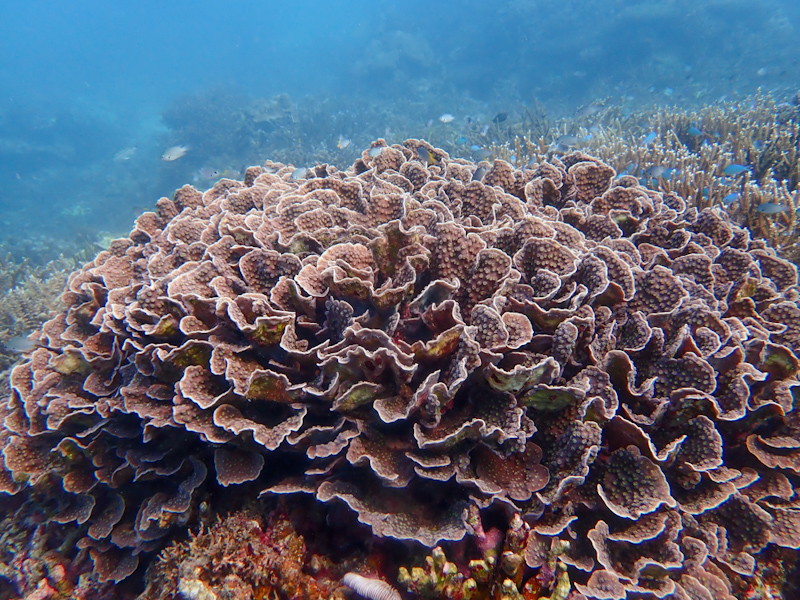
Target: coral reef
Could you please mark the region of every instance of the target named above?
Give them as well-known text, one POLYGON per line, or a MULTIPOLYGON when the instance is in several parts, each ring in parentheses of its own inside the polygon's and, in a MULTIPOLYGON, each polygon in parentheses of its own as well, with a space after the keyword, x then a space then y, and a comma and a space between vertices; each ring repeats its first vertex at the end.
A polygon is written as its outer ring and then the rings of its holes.
POLYGON ((249 600, 259 598, 271 598, 277 600, 344 600, 343 586, 329 570, 330 560, 307 552, 304 540, 294 529, 290 521, 280 512, 272 512, 267 523, 256 512, 242 511, 226 517, 184 542, 171 545, 164 549, 148 571, 146 588, 139 600, 157 600, 179 598, 198 600, 249 600), (315 571, 314 576, 305 571, 315 571))
POLYGON ((674 106, 625 114, 618 104, 605 108, 589 131, 579 119, 563 122, 558 129, 546 135, 516 135, 512 137, 499 137, 491 147, 493 155, 521 166, 530 160, 544 161, 556 148, 548 143, 548 137, 555 139, 566 130, 575 131, 575 145, 613 167, 617 172, 637 176, 642 184, 667 193, 674 192, 699 209, 718 206, 729 212, 734 220, 750 229, 754 236, 764 238, 785 257, 796 263, 800 262, 800 227, 795 214, 800 207, 800 93, 781 103, 770 95, 759 92, 740 101, 714 104, 695 111, 687 111, 674 106), (779 213, 763 212, 763 205, 784 207, 779 213), (732 175, 725 171, 729 167, 735 168, 732 175))
MULTIPOLYGON (((478 527, 477 543, 470 547, 453 547, 452 554, 458 558, 450 561, 442 547, 436 546, 420 565, 411 568, 401 567, 397 577, 399 583, 414 597, 429 600, 489 600, 493 599, 558 600, 616 599, 664 597, 674 600, 686 598, 743 599, 796 598, 799 569, 797 552, 773 547, 764 553, 755 575, 746 578, 732 572, 722 575, 711 562, 700 569, 694 563, 692 576, 683 576, 679 587, 669 583, 657 591, 643 587, 631 591, 617 581, 616 577, 604 570, 594 571, 586 584, 572 581, 569 566, 574 564, 570 555, 576 540, 547 540, 535 531, 537 525, 525 523, 518 513, 513 513, 505 536, 493 528, 488 536, 478 527), (704 583, 698 586, 696 578, 704 583), (469 559, 470 554, 479 557, 469 559)), ((687 546, 692 549, 698 540, 687 540, 687 546)), ((647 568, 652 572, 656 565, 650 563, 647 568)))
POLYGON ((41 267, 33 267, 25 261, 15 261, 9 254, 2 263, 0 270, 0 371, 5 370, 18 359, 19 353, 5 347, 6 343, 15 338, 26 335, 39 328, 56 311, 64 308, 59 301, 69 275, 76 267, 75 262, 62 258, 48 263, 41 267))
POLYGON ((55 513, 52 506, 48 506, 45 498, 35 494, 21 502, 8 502, 6 498, 0 500, 0 512, 5 516, 0 522, 0 600, 132 600, 133 595, 109 583, 99 583, 91 576, 92 564, 87 552, 75 552, 74 544, 80 532, 76 529, 49 522, 47 517, 55 513))
MULTIPOLYGON (((2 435, 1 490, 49 490, 60 508, 53 520, 82 526, 77 548, 90 551, 98 581, 121 581, 196 516, 203 491, 234 484, 269 495, 304 494, 351 511, 377 536, 415 542, 427 547, 472 536, 491 547, 482 514, 505 513, 527 569, 550 570, 544 585, 557 598, 571 588, 589 598, 730 596, 735 580, 754 576, 765 548, 800 549, 800 421, 796 407, 800 313, 797 268, 716 209, 691 207, 676 193, 650 190, 597 159, 576 152, 519 170, 499 159, 476 178, 477 166, 413 138, 392 147, 379 139, 344 173, 324 164, 304 172, 273 162, 248 169, 242 182, 224 179, 203 194, 188 185, 140 217, 129 237, 115 241, 69 280, 64 311, 43 325, 37 350, 13 370, 2 435)), ((522 562, 502 554, 503 595, 516 599, 522 562)))

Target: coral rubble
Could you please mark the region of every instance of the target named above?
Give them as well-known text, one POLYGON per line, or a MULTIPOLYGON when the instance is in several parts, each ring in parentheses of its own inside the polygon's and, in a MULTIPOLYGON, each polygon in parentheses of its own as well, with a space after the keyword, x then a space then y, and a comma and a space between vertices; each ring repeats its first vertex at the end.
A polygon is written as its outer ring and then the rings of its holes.
MULTIPOLYGON (((379 139, 345 173, 322 164, 299 175, 293 167, 274 163, 248 169, 243 182, 222 180, 204 194, 187 185, 138 219, 134 230, 70 278, 64 300, 68 308, 42 326, 38 348, 12 372, 3 431, 0 485, 6 493, 49 488, 59 506, 55 521, 83 526, 78 548, 89 551, 99 581, 121 581, 195 517, 203 491, 238 485, 268 494, 309 494, 322 503, 347 506, 375 535, 433 546, 471 536, 490 546, 481 515, 512 514, 513 547, 500 557, 502 597, 518 598, 524 569, 536 570, 554 599, 575 590, 587 598, 662 597, 729 597, 736 577, 753 577, 765 548, 800 549, 800 422, 796 405, 800 316, 797 268, 717 209, 689 206, 679 195, 647 189, 598 160, 577 152, 520 170, 499 159, 476 180, 476 166, 415 139, 390 147, 379 139)), ((209 580, 186 576, 186 589, 207 596, 209 580)), ((479 589, 484 568, 475 563, 472 578, 479 589)))

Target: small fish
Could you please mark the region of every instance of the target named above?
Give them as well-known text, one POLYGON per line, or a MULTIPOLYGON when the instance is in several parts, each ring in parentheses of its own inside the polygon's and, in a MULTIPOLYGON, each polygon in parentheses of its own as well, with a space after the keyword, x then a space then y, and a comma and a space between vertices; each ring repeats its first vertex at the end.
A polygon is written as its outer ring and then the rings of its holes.
POLYGON ((508 112, 501 112, 496 115, 492 121, 493 122, 497 124, 501 123, 507 120, 508 116, 508 112))
POLYGON ((478 161, 491 159, 490 158, 493 156, 491 151, 487 149, 481 149, 473 153, 473 157, 478 161))
POLYGON ((745 165, 731 164, 726 167, 722 172, 723 175, 730 176, 735 176, 745 172, 749 170, 749 167, 745 165))
POLYGON ((561 146, 574 147, 578 145, 579 139, 577 136, 571 135, 561 135, 555 142, 556 145, 561 146))
POLYGON ((350 145, 351 141, 351 140, 340 135, 337 144, 337 148, 338 148, 342 150, 346 148, 350 145))
POLYGON ((479 166, 473 174, 472 181, 481 181, 487 172, 488 172, 489 168, 485 166, 479 166))
POLYGON ((448 113, 445 113, 441 115, 440 114, 439 121, 446 124, 451 123, 455 118, 452 114, 448 113))
POLYGON ((481 147, 478 145, 474 144, 470 146, 470 150, 473 152, 476 152, 481 150, 481 147))
POLYGON ((575 114, 576 118, 581 118, 591 116, 596 114, 602 109, 598 104, 591 103, 577 110, 575 114))
POLYGON ((306 167, 299 167, 294 170, 291 174, 291 179, 296 180, 304 178, 308 170, 306 167))
POLYGON ((436 165, 436 159, 431 152, 421 145, 417 150, 417 154, 422 161, 427 166, 436 165))
POLYGON ((223 177, 231 179, 235 179, 241 176, 241 171, 234 169, 225 169, 220 173, 220 177, 223 177))
POLYGON ((208 180, 212 180, 221 177, 222 173, 216 169, 209 167, 202 167, 197 173, 194 179, 199 181, 208 180))
POLYGON ((624 170, 617 174, 617 178, 622 177, 631 173, 634 167, 634 165, 633 164, 629 164, 624 170))
POLYGON ((114 161, 120 162, 130 160, 134 156, 138 149, 135 145, 131 147, 123 148, 114 155, 114 161))
POLYGON ((691 125, 687 132, 688 135, 693 137, 697 137, 703 135, 701 131, 694 125, 691 125))
POLYGON ((784 205, 780 205, 772 202, 768 202, 760 205, 756 207, 756 211, 764 214, 771 215, 776 214, 787 211, 788 207, 784 205))
POLYGON ((491 125, 487 124, 485 125, 484 125, 480 132, 480 133, 482 136, 486 136, 488 133, 490 126, 491 125))
POLYGON ((578 136, 570 135, 562 135, 550 145, 549 149, 551 152, 562 153, 566 153, 572 148, 577 147, 579 140, 578 136))
POLYGON ((663 94, 668 97, 671 97, 673 94, 673 89, 669 87, 665 87, 663 91, 663 94))
POLYGON ((723 204, 727 206, 731 204, 740 200, 741 196, 738 192, 734 192, 725 196, 722 200, 723 204))
POLYGON ((378 156, 382 153, 383 149, 383 147, 372 147, 368 152, 368 156, 374 158, 378 156))
POLYGON ((665 178, 669 176, 667 174, 670 169, 661 165, 654 165, 645 170, 647 174, 654 178, 665 178))
POLYGON ((188 152, 190 148, 187 146, 173 146, 164 151, 164 152, 161 156, 161 160, 169 162, 174 161, 184 156, 188 152))
POLYGON ((457 144, 462 145, 464 144, 468 141, 467 138, 466 138, 462 136, 462 137, 457 138, 455 141, 457 144))
POLYGON ((19 335, 11 338, 2 344, 8 351, 15 353, 26 353, 31 351, 38 345, 29 339, 28 335, 19 335))
POLYGON ((654 142, 655 141, 657 137, 657 133, 655 132, 651 132, 643 139, 642 144, 643 146, 647 146, 654 142))

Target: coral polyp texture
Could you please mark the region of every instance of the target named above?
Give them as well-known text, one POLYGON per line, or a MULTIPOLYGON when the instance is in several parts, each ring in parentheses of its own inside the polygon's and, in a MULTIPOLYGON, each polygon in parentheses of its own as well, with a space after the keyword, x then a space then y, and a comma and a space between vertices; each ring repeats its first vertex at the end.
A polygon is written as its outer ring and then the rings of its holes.
POLYGON ((331 560, 307 552, 304 539, 296 532, 288 519, 280 513, 273 512, 267 522, 259 515, 243 511, 226 517, 183 543, 171 545, 164 549, 148 572, 146 588, 140 600, 164 600, 174 598, 248 600, 263 598, 310 600, 344 600, 343 586, 336 577, 326 571, 331 560))
POLYGON ((68 281, 65 311, 43 325, 38 347, 11 375, 12 392, 6 404, 0 485, 6 493, 47 486, 59 499, 58 521, 83 526, 79 548, 89 551, 99 580, 123 580, 195 515, 202 493, 231 485, 262 494, 310 494, 322 503, 345 505, 377 536, 414 541, 429 547, 471 535, 484 540, 481 513, 521 514, 527 533, 516 544, 529 569, 549 569, 561 595, 572 586, 587 598, 663 597, 727 597, 734 581, 754 575, 761 553, 770 547, 800 548, 800 422, 796 408, 800 314, 797 268, 715 209, 690 207, 676 194, 651 191, 581 152, 520 170, 499 159, 476 179, 476 166, 414 139, 389 147, 380 139, 347 172, 321 165, 299 177, 295 167, 272 163, 248 169, 243 182, 223 180, 204 193, 187 186, 138 219, 129 238, 115 241, 68 281))

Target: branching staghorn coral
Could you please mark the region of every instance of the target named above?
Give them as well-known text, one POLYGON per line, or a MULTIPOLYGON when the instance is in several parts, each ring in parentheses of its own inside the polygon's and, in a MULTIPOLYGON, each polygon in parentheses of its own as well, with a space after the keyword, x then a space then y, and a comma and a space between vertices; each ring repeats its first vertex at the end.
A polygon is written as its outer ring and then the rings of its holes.
POLYGON ((61 509, 54 519, 86 532, 76 545, 90 553, 99 581, 122 581, 195 518, 202 494, 218 485, 271 495, 302 494, 353 513, 374 535, 428 546, 482 536, 481 513, 519 513, 525 524, 524 563, 539 572, 553 562, 547 593, 562 595, 567 582, 587 598, 688 594, 728 597, 736 577, 753 577, 765 548, 800 548, 798 497, 800 425, 794 399, 798 387, 800 320, 797 268, 715 208, 697 209, 677 195, 645 188, 597 159, 576 152, 522 171, 499 159, 476 180, 477 167, 416 139, 392 146, 379 139, 345 173, 322 165, 297 177, 294 167, 273 163, 248 169, 243 182, 223 180, 204 193, 187 186, 138 219, 134 230, 72 276, 64 300, 67 308, 43 326, 37 350, 12 372, 2 443, 2 489, 11 494, 48 489, 61 509))
POLYGON ((19 263, 7 259, 0 287, 7 286, 0 294, 0 370, 7 369, 20 355, 6 348, 4 344, 13 338, 27 335, 40 327, 57 310, 63 308, 59 301, 69 274, 75 269, 75 264, 65 259, 59 259, 39 268, 31 268, 25 262, 19 263))
MULTIPOLYGON (((618 174, 633 174, 649 187, 669 193, 674 192, 699 209, 717 205, 730 212, 732 218, 752 231, 754 236, 764 238, 785 257, 795 262, 800 261, 800 249, 797 244, 799 230, 795 212, 800 206, 797 183, 800 178, 800 95, 787 102, 779 103, 769 95, 760 93, 737 102, 722 103, 691 112, 669 107, 623 116, 621 112, 610 107, 590 130, 572 121, 577 146, 613 167, 618 174), (740 164, 746 169, 733 175, 726 174, 726 167, 737 171, 740 164), (771 206, 783 208, 777 213, 769 211, 771 206)), ((538 137, 522 136, 490 146, 494 155, 504 160, 512 160, 518 166, 546 162, 554 151, 550 141, 568 131, 568 122, 561 122, 560 128, 538 137)))

